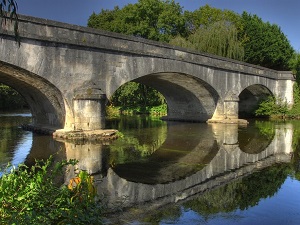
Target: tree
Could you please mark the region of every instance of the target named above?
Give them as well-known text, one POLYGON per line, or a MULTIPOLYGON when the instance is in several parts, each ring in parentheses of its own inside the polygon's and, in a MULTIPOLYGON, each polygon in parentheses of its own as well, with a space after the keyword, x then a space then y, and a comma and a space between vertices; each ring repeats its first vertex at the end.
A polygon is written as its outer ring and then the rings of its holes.
POLYGON ((195 32, 190 35, 187 39, 178 36, 170 41, 170 43, 179 46, 189 48, 196 50, 226 57, 239 60, 243 60, 244 56, 244 49, 242 45, 242 42, 238 40, 238 32, 234 24, 229 23, 223 20, 222 21, 218 21, 211 24, 207 26, 201 26, 195 30, 195 32))
POLYGON ((160 105, 164 103, 164 99, 162 95, 157 91, 150 87, 134 82, 128 82, 119 88, 114 94, 110 100, 110 103, 114 105, 115 106, 122 106, 126 108, 139 107, 156 106, 160 105))
POLYGON ((287 38, 283 33, 278 25, 263 22, 261 18, 256 15, 251 15, 246 12, 243 12, 242 17, 243 30, 241 31, 240 36, 245 37, 245 41, 244 45, 245 51, 245 60, 246 62, 266 67, 277 70, 289 70, 289 62, 293 55, 294 51, 287 38))
POLYGON ((0 110, 11 109, 18 109, 26 107, 28 107, 27 104, 22 96, 16 91, 10 87, 0 83, 0 110))
POLYGON ((98 15, 94 13, 91 15, 88 21, 88 26, 90 27, 126 34, 158 41, 168 42, 170 38, 179 34, 184 36, 185 32, 185 20, 183 15, 181 6, 173 0, 140 0, 135 4, 129 4, 122 8, 116 7, 112 10, 102 10, 98 15))
POLYGON ((192 11, 194 12, 186 11, 184 12, 184 16, 186 21, 186 25, 189 32, 192 33, 196 30, 201 27, 205 27, 207 28, 211 26, 213 24, 220 21, 225 21, 227 24, 234 25, 238 31, 242 29, 242 25, 240 17, 240 15, 230 10, 223 10, 209 6, 210 5, 206 5, 202 7, 201 6, 198 10, 192 11))
POLYGON ((198 9, 192 12, 188 11, 185 11, 184 14, 186 22, 187 37, 178 36, 170 40, 170 43, 179 46, 213 54, 235 59, 239 60, 243 60, 244 55, 243 42, 239 38, 239 32, 242 28, 240 15, 232 11, 228 10, 223 10, 211 7, 208 5, 203 6, 198 9))
POLYGON ((300 52, 295 52, 289 62, 289 67, 292 71, 293 73, 296 77, 297 83, 300 84, 300 52))

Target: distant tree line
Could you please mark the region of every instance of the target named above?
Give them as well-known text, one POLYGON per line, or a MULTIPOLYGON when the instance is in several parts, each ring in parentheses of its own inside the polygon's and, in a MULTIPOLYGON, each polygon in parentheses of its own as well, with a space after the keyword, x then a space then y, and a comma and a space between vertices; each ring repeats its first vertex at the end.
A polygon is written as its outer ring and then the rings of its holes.
MULTIPOLYGON (((277 70, 293 70, 295 74, 299 74, 300 69, 300 60, 299 53, 295 52, 289 41, 278 25, 263 21, 260 17, 244 12, 241 15, 230 10, 222 10, 206 5, 193 11, 184 11, 182 6, 173 0, 140 0, 135 4, 129 4, 120 9, 118 6, 111 10, 102 9, 99 14, 93 13, 88 20, 88 26, 90 27, 131 35, 148 39, 172 44, 178 46, 226 57, 277 70)), ((114 105, 119 105, 136 102, 138 104, 137 99, 141 99, 140 95, 143 96, 145 89, 142 84, 134 83, 128 83, 115 93, 111 101, 114 105), (135 93, 133 96, 130 90, 135 93)), ((157 94, 152 94, 152 90, 148 89, 149 96, 141 103, 147 105, 156 104, 160 103, 152 100, 153 97, 157 97, 157 94)))
POLYGON ((250 63, 278 70, 286 70, 290 69, 289 62, 293 56, 294 50, 286 37, 278 25, 263 21, 258 16, 243 12, 241 15, 229 10, 223 10, 211 7, 206 5, 194 11, 183 11, 183 8, 173 0, 140 0, 135 4, 128 4, 122 8, 116 7, 112 10, 104 10, 103 8, 99 14, 93 13, 88 20, 88 26, 91 27, 135 36, 153 40, 165 42, 201 51, 244 61, 250 63))

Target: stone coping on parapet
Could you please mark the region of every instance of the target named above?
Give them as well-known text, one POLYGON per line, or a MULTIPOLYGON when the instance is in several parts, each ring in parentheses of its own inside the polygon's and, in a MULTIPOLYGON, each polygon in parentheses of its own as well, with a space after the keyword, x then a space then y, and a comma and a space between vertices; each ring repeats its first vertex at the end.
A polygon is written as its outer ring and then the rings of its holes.
POLYGON ((53 138, 60 140, 72 141, 79 142, 77 141, 84 142, 94 142, 101 141, 114 140, 118 138, 117 132, 119 131, 112 129, 87 130, 76 130, 58 129, 60 130, 56 130, 53 134, 53 138))
POLYGON ((227 118, 223 119, 211 119, 207 120, 207 123, 215 123, 228 124, 232 124, 247 125, 249 122, 247 120, 243 119, 236 119, 227 118))

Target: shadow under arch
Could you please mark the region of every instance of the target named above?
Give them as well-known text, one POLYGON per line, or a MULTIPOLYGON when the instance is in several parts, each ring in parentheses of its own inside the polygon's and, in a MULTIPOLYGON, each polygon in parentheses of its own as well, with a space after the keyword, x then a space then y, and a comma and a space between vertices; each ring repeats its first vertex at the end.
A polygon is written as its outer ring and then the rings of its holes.
POLYGON ((272 92, 265 86, 259 84, 255 84, 247 87, 239 94, 239 118, 247 118, 254 117, 255 115, 255 110, 258 109, 259 103, 264 100, 266 100, 268 96, 273 96, 272 92))
POLYGON ((25 100, 29 106, 32 114, 32 123, 34 126, 41 127, 45 126, 53 129, 63 128, 65 124, 66 110, 70 111, 64 100, 60 91, 52 84, 50 82, 39 76, 21 68, 2 62, 0 62, 0 82, 15 89, 25 100))
POLYGON ((146 75, 138 78, 133 81, 149 86, 155 89, 161 93, 165 97, 168 107, 167 116, 163 118, 167 120, 181 121, 204 122, 212 118, 216 110, 218 101, 220 97, 216 90, 207 83, 200 79, 190 75, 172 72, 164 73, 158 73, 146 75))

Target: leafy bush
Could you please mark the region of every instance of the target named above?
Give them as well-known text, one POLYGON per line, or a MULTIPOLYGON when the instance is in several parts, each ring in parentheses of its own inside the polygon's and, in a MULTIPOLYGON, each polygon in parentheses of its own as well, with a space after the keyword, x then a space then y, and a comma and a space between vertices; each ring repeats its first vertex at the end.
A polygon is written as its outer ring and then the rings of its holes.
POLYGON ((145 106, 147 107, 142 106, 128 107, 127 106, 121 107, 116 107, 111 105, 106 107, 106 113, 108 117, 116 117, 122 115, 131 115, 142 114, 161 115, 166 115, 167 113, 167 104, 161 104, 163 105, 153 106, 145 106))
POLYGON ((162 104, 166 101, 165 100, 161 93, 152 88, 142 84, 134 82, 128 82, 117 89, 113 96, 110 99, 110 103, 114 106, 119 106, 125 109, 126 108, 137 108, 139 107, 143 109, 146 107, 151 106, 157 106, 162 104))
POLYGON ((163 105, 155 106, 151 107, 150 110, 150 114, 151 114, 158 115, 156 114, 162 115, 166 115, 167 113, 167 104, 161 104, 163 105))
POLYGON ((293 107, 289 110, 288 115, 290 117, 295 118, 299 118, 300 116, 300 91, 299 84, 297 83, 295 84, 294 85, 293 92, 294 102, 293 107))
POLYGON ((255 115, 258 116, 280 116, 285 117, 288 112, 288 107, 286 102, 280 99, 277 99, 276 101, 275 97, 271 96, 259 104, 259 108, 255 111, 255 115))
POLYGON ((55 181, 64 174, 65 166, 77 164, 75 160, 65 161, 60 162, 53 165, 51 156, 49 160, 43 161, 36 161, 35 165, 30 168, 23 164, 19 165, 18 168, 13 168, 9 173, 5 172, 0 179, 0 224, 19 224, 17 225, 28 224, 34 225, 41 224, 102 224, 101 215, 102 209, 97 198, 95 189, 93 185, 92 177, 82 170, 77 177, 71 180, 69 186, 65 185, 59 186, 55 181))

